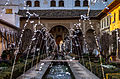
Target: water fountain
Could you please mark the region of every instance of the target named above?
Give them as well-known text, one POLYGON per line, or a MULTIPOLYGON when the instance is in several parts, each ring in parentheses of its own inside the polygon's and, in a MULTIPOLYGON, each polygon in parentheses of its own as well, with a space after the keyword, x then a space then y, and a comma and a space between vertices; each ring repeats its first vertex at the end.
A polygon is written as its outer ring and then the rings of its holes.
MULTIPOLYGON (((47 70, 42 78, 42 79, 75 79, 72 72, 71 71, 69 67, 67 62, 53 62, 51 64, 47 70)), ((58 58, 57 59, 61 60, 61 59, 65 59, 59 55, 59 56, 57 56, 58 58)), ((55 59, 56 59, 56 58, 55 59)))
POLYGON ((11 75, 10 79, 12 79, 12 77, 14 69, 16 63, 16 59, 17 55, 19 52, 19 48, 22 41, 23 34, 26 27, 28 23, 31 16, 29 15, 27 20, 26 21, 25 25, 24 23, 24 28, 22 30, 22 34, 21 32, 20 38, 18 44, 17 48, 16 46, 15 56, 12 69, 11 74, 11 75))
MULTIPOLYGON (((40 18, 37 19, 39 19, 38 24, 34 24, 34 35, 32 37, 30 44, 26 50, 23 52, 27 52, 27 56, 26 56, 24 69, 23 73, 25 73, 26 70, 27 60, 32 48, 32 43, 35 42, 36 42, 33 48, 33 54, 31 68, 33 66, 33 62, 35 57, 36 47, 36 46, 38 42, 38 38, 36 37, 35 36, 38 31, 40 32, 38 36, 40 36, 42 33, 42 36, 44 31, 45 33, 45 29, 47 28, 43 27, 43 24, 40 23, 40 18), (42 27, 42 28, 43 32, 41 30, 38 30, 36 29, 37 25, 41 25, 42 27)), ((30 18, 32 17, 30 16, 34 16, 38 17, 38 15, 34 13, 32 15, 29 11, 28 9, 26 13, 28 14, 28 19, 27 19, 23 29, 22 28, 22 32, 20 36, 20 37, 17 48, 16 48, 14 61, 11 73, 11 75, 10 79, 12 79, 12 77, 14 70, 16 62, 16 58, 19 52, 20 46, 22 42, 22 38, 25 30, 30 18)), ((34 21, 31 21, 31 23, 34 23, 34 21)), ((39 58, 39 52, 38 54, 38 58, 39 58)), ((41 38, 44 39, 44 37, 41 38)), ((39 49, 38 51, 40 51, 39 49)), ((38 59, 37 60, 38 63, 38 59)), ((42 42, 41 43, 42 45, 42 42)), ((40 45, 40 47, 41 47, 41 46, 40 45)), ((36 66, 37 68, 37 65, 36 66)))
MULTIPOLYGON (((38 36, 39 37, 41 34, 42 38, 42 39, 40 43, 40 48, 36 48, 38 42, 38 38, 36 38, 35 36, 37 31, 36 28, 37 25, 35 23, 34 28, 35 28, 34 30, 34 34, 31 40, 29 47, 26 49, 28 53, 27 54, 25 62, 24 71, 25 74, 27 61, 30 51, 31 53, 32 44, 34 40, 35 42, 35 44, 33 48, 33 55, 31 67, 33 66, 33 62, 35 58, 35 54, 36 50, 38 51, 37 60, 37 64, 39 61, 39 59, 42 43, 42 42, 46 41, 46 42, 43 46, 43 48, 46 48, 46 52, 48 57, 49 52, 48 50, 50 45, 48 45, 48 39, 51 39, 50 34, 49 36, 48 32, 45 31, 45 36, 42 31, 43 30, 47 30, 46 29, 45 27, 41 28, 43 29, 38 31, 40 32, 38 36)), ((53 66, 54 64, 53 62, 52 67, 49 71, 49 76, 48 74, 46 78, 48 77, 52 77, 56 78, 59 77, 60 78, 61 76, 61 79, 65 78, 72 79, 72 77, 70 75, 70 70, 68 70, 68 69, 64 64, 60 65, 58 63, 56 67, 56 65, 54 66, 53 66), (53 73, 53 71, 55 71, 56 69, 56 73, 53 73), (56 77, 55 76, 55 74, 57 76, 56 77), (63 69, 65 68, 66 70, 63 69), (52 75, 53 75, 54 75, 53 77, 52 75), (64 73, 61 73, 62 72, 64 73), (59 74, 57 75, 56 74, 59 74)), ((9 79, 12 79, 12 77, 14 70, 14 66, 15 68, 17 54, 19 53, 19 48, 22 41, 21 39, 23 36, 24 31, 29 21, 29 19, 32 18, 30 17, 34 15, 35 16, 39 16, 33 13, 32 15, 29 11, 29 10, 25 13, 29 14, 27 15, 28 17, 28 19, 27 19, 23 29, 22 30, 22 31, 18 45, 15 52, 15 56, 13 65, 11 73, 11 78, 9 79)), ((70 41, 68 40, 70 44, 71 48, 70 46, 70 51, 72 54, 73 49, 72 51, 73 44, 72 42, 74 38, 74 36, 72 39, 72 32, 75 30, 71 29, 70 32, 71 32, 69 37, 70 41)), ((89 21, 89 17, 90 7, 88 7, 88 11, 87 16, 83 15, 81 15, 81 19, 87 20, 88 19, 89 21)), ((76 39, 75 40, 75 41, 77 49, 78 49, 78 46, 80 49, 80 43, 78 38, 76 39)), ((98 42, 94 31, 94 33, 96 39, 96 43, 99 51, 99 47, 98 42)), ((83 35, 84 41, 84 42, 87 48, 87 44, 85 39, 85 35, 83 35)), ((91 67, 91 63, 90 58, 89 56, 89 61, 91 67)), ((84 60, 82 55, 82 60, 84 65, 84 60)), ((54 40, 53 48, 55 45, 56 45, 54 40)), ((79 57, 80 59, 79 51, 77 51, 79 57)), ((102 67, 103 73, 103 78, 104 76, 104 71, 102 67)), ((36 70, 37 68, 38 70, 37 65, 36 63, 36 70)), ((78 27, 82 30, 80 26, 78 27)), ((100 56, 100 61, 101 59, 101 54, 100 56)), ((96 1, 93 1, 94 4, 96 1)), ((39 24, 41 24, 40 22, 39 20, 39 24)), ((102 61, 101 64, 102 66, 102 61)), ((92 26, 91 28, 93 28, 92 26)), ((39 18, 40 20, 40 17, 39 18)), ((91 70, 92 72, 92 69, 91 70)))

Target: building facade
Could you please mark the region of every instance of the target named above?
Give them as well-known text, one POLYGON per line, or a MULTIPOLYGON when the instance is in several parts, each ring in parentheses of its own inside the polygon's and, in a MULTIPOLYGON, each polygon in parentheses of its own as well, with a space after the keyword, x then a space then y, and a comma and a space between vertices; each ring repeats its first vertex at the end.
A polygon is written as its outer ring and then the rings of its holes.
POLYGON ((92 10, 101 10, 105 8, 105 6, 112 2, 114 0, 97 0, 99 1, 93 0, 1 0, 0 7, 0 16, 1 14, 0 18, 8 22, 13 24, 14 25, 18 27, 20 26, 20 19, 18 18, 23 17, 16 14, 20 11, 18 10, 77 10, 75 9, 80 10, 87 10, 88 8, 88 7, 92 10))
MULTIPOLYGON (((24 0, 24 2, 21 0, 20 1, 19 3, 22 4, 30 6, 29 7, 29 9, 35 10, 39 9, 37 10, 41 10, 56 9, 84 9, 82 10, 88 9, 88 4, 89 6, 92 10, 101 10, 106 6, 104 4, 108 5, 109 3, 113 1, 114 0, 101 0, 97 1, 93 0, 24 0), (100 6, 102 7, 99 7, 100 6)), ((21 9, 23 9, 22 7, 21 9)))
POLYGON ((113 51, 111 52, 116 53, 116 57, 119 58, 120 58, 120 47, 119 49, 120 45, 119 39, 120 41, 119 36, 120 38, 120 30, 119 32, 120 28, 120 1, 118 0, 114 0, 112 3, 107 6, 108 7, 103 10, 102 11, 102 12, 97 16, 101 18, 101 33, 105 33, 105 32, 109 34, 112 38, 108 38, 112 40, 109 47, 110 47, 110 51, 113 51))
MULTIPOLYGON (((20 19, 20 26, 22 29, 26 21, 28 16, 27 14, 29 13, 36 14, 40 16, 40 20, 42 24, 44 24, 47 29, 48 32, 51 32, 52 29, 56 28, 56 30, 54 30, 54 33, 52 33, 56 41, 59 45, 60 41, 59 39, 61 39, 63 41, 66 35, 69 34, 70 29, 79 29, 73 25, 80 22, 82 30, 82 34, 86 35, 87 42, 89 43, 90 50, 94 48, 93 44, 92 46, 93 39, 90 39, 90 37, 94 38, 93 33, 95 29, 96 32, 98 36, 100 33, 100 25, 99 18, 97 18, 98 13, 100 13, 102 9, 104 9, 106 4, 107 5, 114 0, 105 1, 107 0, 103 1, 101 0, 97 2, 94 2, 94 0, 90 2, 89 1, 89 0, 56 0, 31 0, 25 0, 24 3, 27 7, 21 7, 18 13, 19 16, 21 16, 20 19), (88 19, 86 15, 88 14, 89 10, 90 8, 90 11, 89 16, 90 20, 86 20, 88 19), (62 30, 61 26, 67 29, 66 33, 63 28, 62 30), (59 44, 57 41, 57 40, 59 40, 59 44), (82 18, 86 17, 85 18, 85 19, 82 18), (93 28, 90 27, 93 26, 93 28), (59 25, 60 27, 58 27, 59 25), (93 46, 93 48, 91 47, 93 46), (99 7, 100 6, 102 7, 99 7)), ((31 21, 34 21, 34 24, 38 24, 39 18, 37 17, 31 17, 31 18, 27 26, 26 25, 26 29, 33 31, 33 24, 32 26, 31 21)), ((23 4, 23 2, 20 3, 23 4)), ((40 28, 39 25, 38 28, 40 28)))
MULTIPOLYGON (((87 43, 88 41, 90 45, 91 44, 89 47, 92 47, 92 42, 93 39, 89 39, 94 36, 93 35, 94 29, 96 32, 98 36, 100 33, 100 21, 98 17, 97 16, 101 11, 103 9, 107 6, 106 5, 110 4, 113 0, 11 0, 6 4, 8 5, 4 6, 2 5, 7 3, 3 0, 0 2, 4 4, 1 4, 1 10, 2 8, 6 11, 1 12, 3 13, 1 18, 2 18, 11 23, 21 28, 22 29, 26 23, 27 17, 28 19, 28 14, 31 16, 29 21, 28 24, 25 29, 27 29, 31 32, 30 34, 34 33, 33 32, 33 26, 34 24, 38 24, 39 20, 39 18, 38 17, 40 17, 40 22, 46 27, 48 32, 52 33, 56 41, 56 43, 58 39, 64 40, 65 36, 70 33, 70 29, 80 29, 75 26, 76 23, 80 23, 81 31, 83 35, 86 35, 87 43), (34 14, 39 15, 36 17, 29 14, 34 14), (51 32, 56 28, 55 32, 51 32), (64 27, 64 29, 62 28, 60 27, 64 27), (11 20, 9 19, 12 18, 11 20), (15 7, 12 7, 13 6, 15 7), (8 13, 10 14, 7 14, 8 13), (68 31, 65 31, 66 30, 68 31)), ((37 26, 37 28, 41 29, 41 26, 37 26)), ((92 48, 90 49, 94 50, 92 48)))
MULTIPOLYGON (((19 16, 15 14, 18 13, 19 9, 19 5, 10 3, 8 5, 2 4, 0 4, 0 19, 2 19, 18 27, 19 27, 19 16)), ((2 3, 2 2, 1 1, 1 3, 2 3)))

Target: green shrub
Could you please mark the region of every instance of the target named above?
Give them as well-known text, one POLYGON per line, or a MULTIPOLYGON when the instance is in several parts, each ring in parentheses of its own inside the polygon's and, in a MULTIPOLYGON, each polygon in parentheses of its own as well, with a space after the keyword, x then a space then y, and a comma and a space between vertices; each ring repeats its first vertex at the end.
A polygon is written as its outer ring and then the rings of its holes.
MULTIPOLYGON (((91 62, 92 70, 93 73, 101 79, 102 79, 102 70, 100 64, 98 63, 91 62)), ((104 68, 104 72, 106 76, 107 73, 120 73, 120 68, 104 68)), ((85 67, 91 71, 90 64, 88 60, 84 60, 85 62, 85 67)), ((115 63, 110 63, 115 66, 117 64, 115 63)), ((116 78, 114 79, 120 79, 118 78, 120 77, 116 78)), ((81 60, 80 62, 82 62, 81 60)), ((112 76, 112 75, 111 74, 111 76, 112 76)))
MULTIPOLYGON (((15 79, 22 74, 23 74, 23 72, 25 64, 23 62, 21 63, 17 63, 15 66, 13 74, 13 79, 15 79)), ((0 79, 10 79, 12 67, 11 67, 7 68, 7 69, 2 71, 0 74, 0 79)), ((26 70, 30 69, 31 67, 32 59, 28 59, 27 61, 28 61, 26 66, 26 70)), ((35 56, 34 64, 33 65, 37 64, 36 63, 37 58, 35 56)))
POLYGON ((9 65, 9 64, 2 62, 0 65, 0 67, 8 67, 9 65))
POLYGON ((3 52, 1 56, 2 59, 5 60, 7 59, 7 53, 3 52))
POLYGON ((109 64, 117 67, 117 63, 111 63, 109 64))

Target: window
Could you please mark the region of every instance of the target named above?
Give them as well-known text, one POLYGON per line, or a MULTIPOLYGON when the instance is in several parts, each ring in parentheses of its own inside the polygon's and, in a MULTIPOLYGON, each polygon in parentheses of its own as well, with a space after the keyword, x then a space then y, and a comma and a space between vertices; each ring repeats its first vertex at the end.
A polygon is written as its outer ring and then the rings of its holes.
POLYGON ((59 7, 64 7, 64 2, 65 1, 61 0, 59 2, 59 7))
POLYGON ((6 14, 12 14, 12 9, 6 9, 6 14))
POLYGON ((32 7, 32 2, 31 1, 27 1, 26 4, 27 6, 32 7))
POLYGON ((111 16, 109 14, 108 19, 108 24, 110 27, 111 21, 111 16))
POLYGON ((51 7, 56 7, 56 1, 52 0, 51 3, 51 7))
POLYGON ((88 6, 88 0, 84 0, 83 3, 84 8, 86 6, 88 6))
POLYGON ((111 15, 110 17, 110 25, 111 23, 111 15))
POLYGON ((119 11, 119 21, 120 19, 120 9, 119 11))
POLYGON ((104 20, 102 20, 102 29, 104 26, 104 20))
POLYGON ((105 2, 107 2, 107 0, 102 0, 105 2))
POLYGON ((107 15, 107 27, 108 25, 109 17, 107 15))
POLYGON ((40 2, 39 1, 35 1, 34 4, 35 7, 40 7, 40 2))
POLYGON ((106 27, 106 19, 104 19, 104 27, 106 27))
POLYGON ((80 6, 80 1, 78 0, 75 1, 75 6, 80 6))
POLYGON ((114 13, 114 24, 116 20, 116 13, 114 13))

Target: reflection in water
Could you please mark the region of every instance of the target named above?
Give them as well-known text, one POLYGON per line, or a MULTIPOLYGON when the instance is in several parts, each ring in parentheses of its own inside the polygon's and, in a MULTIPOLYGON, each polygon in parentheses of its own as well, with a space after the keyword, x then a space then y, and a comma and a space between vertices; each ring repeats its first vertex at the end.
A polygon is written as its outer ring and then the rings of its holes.
MULTIPOLYGON (((52 62, 51 64, 44 75, 42 79, 75 79, 69 67, 67 62, 52 62)), ((62 54, 60 55, 61 54, 56 54, 55 58, 53 59, 58 60, 65 60, 64 56, 62 54)))
POLYGON ((53 65, 50 69, 47 75, 46 74, 46 79, 72 79, 72 77, 68 68, 65 64, 58 63, 54 65, 53 65))

